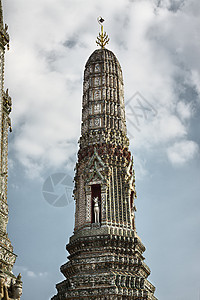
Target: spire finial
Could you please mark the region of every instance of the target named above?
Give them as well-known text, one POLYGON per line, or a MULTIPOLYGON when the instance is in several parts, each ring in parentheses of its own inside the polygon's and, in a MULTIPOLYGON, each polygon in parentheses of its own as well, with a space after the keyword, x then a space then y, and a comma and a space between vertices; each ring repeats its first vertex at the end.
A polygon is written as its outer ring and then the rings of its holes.
POLYGON ((107 34, 105 33, 107 32, 103 32, 103 24, 104 20, 100 15, 97 19, 98 22, 101 26, 101 33, 99 33, 99 37, 98 35, 96 42, 98 46, 99 45, 102 49, 104 48, 107 43, 108 45, 109 40, 110 40, 107 34))

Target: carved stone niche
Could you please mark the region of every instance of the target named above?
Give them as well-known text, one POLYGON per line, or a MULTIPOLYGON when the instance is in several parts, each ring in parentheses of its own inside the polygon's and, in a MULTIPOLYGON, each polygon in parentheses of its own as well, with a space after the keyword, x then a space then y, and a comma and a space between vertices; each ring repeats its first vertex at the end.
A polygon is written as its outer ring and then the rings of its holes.
POLYGON ((107 198, 107 185, 105 184, 103 184, 101 188, 101 217, 102 223, 101 221, 102 226, 105 225, 106 225, 107 211, 106 206, 107 200, 106 202, 107 198))
POLYGON ((91 187, 88 183, 85 187, 86 197, 86 221, 87 223, 91 223, 91 187))
MULTIPOLYGON (((105 225, 106 215, 106 194, 107 188, 106 184, 101 181, 102 180, 96 180, 96 179, 86 184, 85 188, 86 194, 86 222, 91 224, 91 228, 95 228, 98 227, 98 229, 101 225, 105 225), (99 209, 99 224, 95 223, 95 203, 94 199, 98 197, 98 201, 97 201, 99 209)), ((97 208, 97 203, 96 206, 97 208)))
POLYGON ((92 224, 96 223, 100 224, 101 222, 101 207, 102 209, 101 200, 101 183, 100 181, 92 180, 94 181, 90 182, 91 190, 91 222, 92 224))

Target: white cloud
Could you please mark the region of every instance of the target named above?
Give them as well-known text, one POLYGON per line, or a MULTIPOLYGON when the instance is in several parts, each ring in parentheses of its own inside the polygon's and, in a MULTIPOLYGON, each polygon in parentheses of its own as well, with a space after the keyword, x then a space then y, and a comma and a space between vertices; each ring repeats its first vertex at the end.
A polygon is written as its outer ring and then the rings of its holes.
POLYGON ((190 103, 185 103, 181 101, 180 100, 177 104, 177 111, 181 119, 185 120, 190 119, 193 114, 194 111, 190 103))
POLYGON ((136 181, 139 180, 143 179, 145 176, 149 175, 148 168, 147 170, 146 163, 147 163, 145 159, 141 159, 140 156, 134 155, 134 167, 136 171, 136 181))
POLYGON ((156 2, 158 7, 160 7, 175 11, 176 11, 181 8, 182 8, 182 7, 184 4, 185 0, 157 0, 154 2, 156 2))
POLYGON ((44 277, 48 276, 48 272, 35 272, 31 270, 30 271, 27 267, 21 266, 19 266, 15 265, 14 268, 15 271, 18 272, 22 273, 24 275, 22 276, 27 276, 33 278, 44 277))
POLYGON ((153 117, 149 117, 141 119, 138 127, 139 131, 134 128, 131 122, 135 122, 134 115, 132 120, 127 122, 129 132, 134 131, 134 146, 138 151, 141 147, 144 149, 148 150, 152 149, 153 151, 165 149, 164 145, 169 143, 177 139, 184 138, 187 134, 186 129, 182 122, 176 115, 170 114, 168 110, 160 108, 157 115, 153 117))
POLYGON ((159 121, 157 129, 156 136, 158 135, 158 142, 160 141, 167 142, 172 139, 174 139, 178 137, 182 137, 186 134, 186 130, 180 120, 176 116, 171 114, 172 115, 167 114, 169 115, 165 115, 161 116, 159 121))
POLYGON ((15 151, 16 157, 25 168, 29 176, 36 177, 48 167, 60 167, 66 165, 69 157, 74 155, 75 147, 70 147, 71 140, 77 141, 80 134, 80 128, 82 88, 82 76, 85 62, 95 47, 95 39, 99 29, 96 18, 100 14, 106 19, 105 28, 111 39, 108 47, 116 54, 122 65, 125 82, 125 93, 127 98, 131 97, 138 89, 145 97, 159 112, 155 118, 141 121, 141 131, 136 133, 135 144, 138 149, 145 144, 150 148, 160 144, 168 143, 176 138, 185 138, 188 133, 188 129, 184 121, 190 122, 192 115, 191 104, 186 102, 193 99, 182 99, 178 87, 177 78, 194 88, 199 89, 198 38, 198 29, 199 19, 194 17, 195 11, 193 7, 198 4, 193 0, 182 6, 182 1, 158 1, 151 2, 147 1, 115 1, 114 6, 112 1, 101 1, 101 5, 96 1, 89 0, 86 7, 84 2, 63 1, 58 4, 55 0, 30 2, 19 0, 18 5, 6 3, 9 18, 5 22, 10 23, 11 45, 11 51, 7 53, 6 70, 7 77, 6 84, 10 89, 10 93, 13 99, 13 110, 12 115, 15 137, 9 146, 15 151), (195 37, 191 40, 191 31, 195 37), (157 3, 157 10, 155 13, 155 3, 157 3))
POLYGON ((37 277, 35 273, 32 271, 27 271, 27 276, 30 277, 34 278, 37 277))
POLYGON ((194 158, 197 154, 199 150, 199 148, 197 144, 193 141, 189 141, 185 140, 185 141, 176 142, 176 143, 168 148, 167 151, 168 158, 171 163, 175 165, 182 165, 194 158))
POLYGON ((192 75, 191 78, 193 82, 197 92, 199 96, 199 101, 200 99, 200 73, 196 70, 192 70, 191 75, 192 75))
POLYGON ((48 274, 48 272, 40 272, 39 275, 41 277, 46 277, 48 274))

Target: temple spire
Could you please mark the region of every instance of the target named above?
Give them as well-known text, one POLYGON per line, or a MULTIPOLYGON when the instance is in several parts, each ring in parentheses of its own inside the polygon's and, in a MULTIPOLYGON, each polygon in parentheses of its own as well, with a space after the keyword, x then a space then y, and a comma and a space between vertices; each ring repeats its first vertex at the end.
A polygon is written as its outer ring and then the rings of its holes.
POLYGON ((136 196, 134 167, 129 146, 129 140, 127 135, 124 98, 124 88, 122 70, 118 60, 113 52, 104 48, 109 39, 103 28, 103 18, 99 16, 98 21, 101 26, 101 31, 97 39, 97 43, 101 48, 94 51, 90 56, 85 65, 83 84, 82 111, 81 136, 79 142, 78 158, 75 169, 74 186, 73 194, 76 206, 74 231, 66 248, 69 253, 68 260, 60 269, 66 279, 56 285, 57 293, 51 300, 80 300, 84 299, 103 300, 125 300, 158 300, 154 295, 155 288, 147 279, 151 271, 144 261, 143 255, 145 248, 137 234, 135 223, 135 200, 136 196))
POLYGON ((98 35, 96 42, 98 46, 99 45, 102 49, 104 49, 106 44, 108 44, 109 40, 110 40, 107 34, 105 33, 107 32, 103 32, 103 22, 105 21, 101 16, 97 18, 97 20, 101 27, 101 32, 99 33, 99 37, 98 35))
POLYGON ((6 45, 7 45, 7 49, 9 49, 9 41, 8 26, 6 23, 4 28, 3 17, 2 1, 0 0, 0 45, 4 50, 6 45))
POLYGON ((7 193, 8 185, 7 187, 8 171, 8 131, 11 130, 11 123, 10 114, 12 107, 12 101, 9 95, 8 90, 4 91, 4 71, 5 57, 4 59, 6 45, 8 48, 9 42, 8 26, 6 24, 4 28, 3 15, 2 4, 1 0, 0 1, 0 299, 10 299, 8 300, 20 299, 22 292, 22 283, 20 273, 17 278, 13 273, 13 267, 16 259, 11 242, 8 236, 7 229, 8 219, 9 215, 7 199, 7 193))

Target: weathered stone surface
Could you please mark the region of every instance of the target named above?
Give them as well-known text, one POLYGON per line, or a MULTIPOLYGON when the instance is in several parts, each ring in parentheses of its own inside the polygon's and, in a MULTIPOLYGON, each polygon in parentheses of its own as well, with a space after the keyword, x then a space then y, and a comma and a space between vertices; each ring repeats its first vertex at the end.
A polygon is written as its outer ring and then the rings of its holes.
POLYGON ((7 192, 8 163, 8 130, 12 131, 11 127, 11 123, 10 114, 12 107, 12 102, 7 89, 5 93, 4 88, 4 63, 5 47, 9 45, 9 35, 7 31, 8 28, 6 24, 4 28, 3 20, 2 5, 1 0, 0 1, 0 122, 1 126, 0 135, 0 299, 20 299, 20 297, 22 286, 21 278, 19 275, 17 278, 13 275, 12 270, 17 256, 13 252, 13 248, 10 241, 7 233, 8 215, 7 192))
POLYGON ((126 132, 124 97, 122 72, 119 62, 113 53, 106 49, 94 50, 85 67, 83 87, 82 126, 81 131, 80 146, 76 168, 74 195, 76 205, 74 233, 66 247, 69 253, 68 262, 61 266, 61 271, 66 279, 56 286, 58 293, 51 300, 83 299, 156 299, 154 295, 155 288, 147 279, 151 271, 144 262, 143 252, 145 248, 136 232, 135 223, 135 206, 134 201, 136 196, 135 185, 135 178, 133 164, 133 159, 129 150, 129 142, 126 132))

